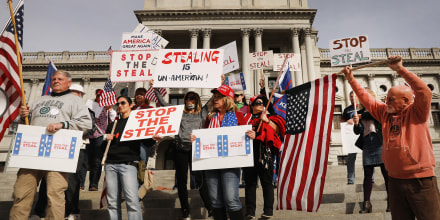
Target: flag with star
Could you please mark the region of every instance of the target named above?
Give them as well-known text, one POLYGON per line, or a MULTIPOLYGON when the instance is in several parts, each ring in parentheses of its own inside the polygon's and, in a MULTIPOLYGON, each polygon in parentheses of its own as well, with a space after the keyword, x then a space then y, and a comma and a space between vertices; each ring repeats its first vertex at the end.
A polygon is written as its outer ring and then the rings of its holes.
POLYGON ((285 138, 285 142, 281 149, 282 153, 280 162, 277 198, 278 199, 277 210, 294 210, 312 212, 317 212, 321 202, 324 186, 327 167, 331 128, 333 116, 336 82, 337 74, 332 74, 316 80, 309 82, 286 91, 287 99, 286 133, 285 138))
POLYGON ((114 92, 110 78, 109 78, 105 85, 103 89, 103 93, 101 95, 99 99, 99 105, 100 107, 105 106, 109 106, 113 105, 117 103, 116 97, 116 93, 114 92))

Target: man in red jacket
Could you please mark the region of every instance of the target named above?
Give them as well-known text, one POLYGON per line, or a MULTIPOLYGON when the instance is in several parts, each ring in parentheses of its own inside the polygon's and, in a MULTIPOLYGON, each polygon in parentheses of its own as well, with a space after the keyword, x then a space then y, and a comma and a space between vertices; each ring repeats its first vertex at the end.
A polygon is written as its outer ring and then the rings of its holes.
POLYGON ((374 99, 354 78, 351 70, 348 66, 343 69, 346 78, 361 102, 374 118, 382 124, 383 132, 383 160, 389 175, 389 196, 392 220, 421 219, 440 219, 440 195, 434 171, 435 161, 429 129, 429 121, 432 93, 426 83, 404 67, 401 60, 390 62, 398 57, 390 57, 388 66, 406 80, 410 86, 394 86, 388 92, 385 104, 374 99))

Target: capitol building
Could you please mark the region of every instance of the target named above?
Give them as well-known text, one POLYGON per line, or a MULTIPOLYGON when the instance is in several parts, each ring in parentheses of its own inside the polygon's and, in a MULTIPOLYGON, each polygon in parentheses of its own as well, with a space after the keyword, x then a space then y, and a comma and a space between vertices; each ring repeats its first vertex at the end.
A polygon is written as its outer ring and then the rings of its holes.
MULTIPOLYGON (((260 73, 249 69, 249 53, 271 50, 275 53, 295 53, 301 56, 301 71, 291 72, 292 82, 294 86, 340 71, 343 67, 331 67, 330 50, 326 48, 317 48, 318 32, 313 26, 317 10, 309 8, 307 0, 153 0, 145 0, 144 8, 133 11, 139 22, 153 30, 168 41, 167 49, 207 49, 220 47, 236 40, 240 68, 226 75, 243 72, 247 86, 245 93, 247 98, 259 93, 260 73)), ((69 70, 73 78, 73 83, 83 84, 86 94, 83 101, 95 98, 95 90, 103 87, 109 76, 110 56, 104 51, 62 51, 54 52, 42 51, 23 54, 23 67, 24 87, 27 103, 31 103, 41 95, 48 66, 49 60, 53 61, 59 69, 69 70)), ((433 95, 431 107, 430 128, 436 160, 440 161, 440 48, 370 48, 370 55, 373 62, 384 60, 389 56, 398 55, 403 57, 405 66, 420 77, 432 91, 433 95)), ((343 109, 350 104, 348 96, 351 89, 343 75, 339 75, 336 84, 337 89, 329 155, 329 165, 340 165, 344 163, 344 155, 342 151, 340 123, 343 109)), ((355 76, 363 86, 371 88, 382 100, 392 86, 404 84, 404 80, 385 65, 377 66, 364 68, 355 72, 355 76)), ((169 141, 165 140, 158 148, 156 158, 156 169, 174 169, 171 149, 168 146, 169 141)), ((16 123, 6 133, 0 145, 0 169, 4 168, 16 123)), ((189 89, 169 89, 165 99, 172 104, 183 104, 183 96, 189 89)), ((130 83, 118 83, 114 89, 118 95, 120 90, 128 85, 130 97, 134 97, 134 90, 138 87, 148 87, 148 82, 134 82, 130 83)), ((271 91, 279 72, 264 70, 263 75, 266 85, 266 91, 271 91)), ((189 88, 199 93, 204 101, 210 98, 210 89, 189 88)), ((363 163, 359 158, 356 163, 363 163)))

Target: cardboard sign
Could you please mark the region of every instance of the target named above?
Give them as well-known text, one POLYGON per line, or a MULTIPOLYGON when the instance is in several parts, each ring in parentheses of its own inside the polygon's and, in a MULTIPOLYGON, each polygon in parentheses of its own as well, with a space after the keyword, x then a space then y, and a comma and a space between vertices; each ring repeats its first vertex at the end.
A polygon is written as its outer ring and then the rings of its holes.
POLYGON ((368 35, 363 35, 359 36, 340 39, 332 40, 329 41, 330 54, 331 60, 331 66, 344 66, 359 63, 370 62, 371 60, 368 38, 368 35))
POLYGON ((184 105, 179 105, 175 106, 157 108, 153 108, 138 110, 131 111, 129 118, 127 122, 120 141, 126 141, 151 138, 154 135, 164 136, 177 135, 179 131, 184 105))
POLYGON ((249 70, 266 69, 272 69, 273 63, 273 51, 264 51, 262 52, 258 52, 250 53, 249 56, 249 70))
POLYGON ((159 50, 158 57, 159 61, 156 67, 154 78, 154 87, 161 88, 218 88, 221 84, 221 76, 223 69, 223 49, 165 49, 159 50))
POLYGON ((157 61, 158 63, 157 56, 158 50, 151 50, 149 51, 145 50, 143 51, 113 51, 111 58, 110 69, 110 77, 112 82, 128 82, 147 81, 153 79, 153 74, 156 67, 157 61))
POLYGON ((82 131, 62 129, 54 133, 47 132, 46 127, 23 125, 20 124, 18 127, 11 156, 9 162, 9 167, 23 168, 64 172, 75 173, 76 171, 80 148, 82 144, 82 131))
POLYGON ((354 134, 353 129, 353 125, 346 122, 340 124, 341 131, 342 149, 342 153, 345 155, 351 153, 360 153, 362 152, 359 148, 355 146, 355 143, 359 135, 354 134))
POLYGON ((239 74, 234 74, 229 76, 225 78, 225 84, 229 86, 230 87, 235 91, 242 91, 246 90, 246 85, 243 73, 237 73, 239 74))
POLYGON ((285 65, 287 65, 287 61, 289 63, 289 67, 290 71, 301 71, 301 56, 300 54, 288 53, 281 53, 277 54, 274 54, 273 65, 273 71, 280 71, 286 56, 288 57, 288 58, 285 65))
POLYGON ((197 137, 192 146, 192 166, 193 170, 204 170, 219 169, 239 167, 248 167, 254 165, 253 156, 253 140, 246 136, 245 132, 252 129, 252 125, 247 125, 243 126, 239 126, 216 128, 193 130, 193 134, 197 137))
POLYGON ((123 33, 122 35, 121 50, 143 50, 162 49, 166 47, 169 42, 157 34, 147 27, 141 24, 139 24, 132 33, 123 33))
POLYGON ((223 70, 223 74, 225 74, 234 71, 234 70, 239 69, 239 63, 237 49, 236 45, 236 41, 234 41, 230 43, 218 48, 219 49, 223 49, 224 51, 223 70))

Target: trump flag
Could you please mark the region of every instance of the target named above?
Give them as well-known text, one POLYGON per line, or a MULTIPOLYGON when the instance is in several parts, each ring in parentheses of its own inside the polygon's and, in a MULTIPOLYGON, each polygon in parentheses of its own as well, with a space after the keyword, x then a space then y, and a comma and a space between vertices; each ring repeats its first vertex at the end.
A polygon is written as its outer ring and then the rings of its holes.
POLYGON ((287 63, 280 78, 282 79, 279 83, 279 89, 278 93, 274 93, 274 103, 273 108, 276 114, 280 116, 285 120, 286 120, 286 104, 287 100, 286 95, 282 94, 282 91, 284 91, 292 88, 291 81, 289 66, 289 62, 287 60, 287 63))
POLYGON ((280 165, 277 196, 278 196, 277 210, 295 210, 311 212, 317 212, 321 202, 327 168, 328 155, 332 121, 333 117, 336 81, 337 76, 334 74, 298 86, 286 91, 287 99, 287 113, 285 143, 281 150, 282 152, 280 165))

